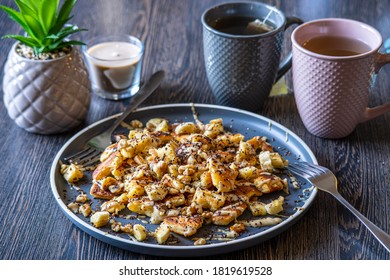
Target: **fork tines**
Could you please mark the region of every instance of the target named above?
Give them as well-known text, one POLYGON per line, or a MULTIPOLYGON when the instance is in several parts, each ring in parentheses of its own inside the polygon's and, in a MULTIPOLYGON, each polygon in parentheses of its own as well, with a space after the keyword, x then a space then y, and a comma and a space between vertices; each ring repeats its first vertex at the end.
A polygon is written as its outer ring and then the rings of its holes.
POLYGON ((83 150, 67 157, 63 159, 69 163, 73 163, 78 165, 87 166, 91 165, 98 161, 99 161, 101 152, 100 151, 96 149, 91 147, 88 147, 83 150))
POLYGON ((292 171, 294 173, 303 177, 312 177, 317 176, 326 172, 327 171, 324 167, 314 164, 306 162, 297 162, 288 165, 288 169, 292 171))

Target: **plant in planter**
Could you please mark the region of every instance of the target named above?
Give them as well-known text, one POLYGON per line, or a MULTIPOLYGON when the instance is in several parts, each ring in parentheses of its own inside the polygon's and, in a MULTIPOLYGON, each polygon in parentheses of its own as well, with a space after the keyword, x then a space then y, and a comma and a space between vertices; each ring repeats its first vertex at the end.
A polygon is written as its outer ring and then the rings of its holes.
POLYGON ((3 89, 4 95, 4 102, 10 117, 21 127, 30 132, 44 134, 50 134, 64 132, 80 124, 86 117, 90 102, 90 83, 87 71, 80 51, 74 46, 84 44, 81 42, 68 39, 69 35, 85 30, 66 23, 72 18, 70 14, 77 0, 64 0, 60 7, 60 0, 14 0, 20 11, 0 5, 0 9, 6 12, 10 18, 18 23, 26 32, 25 36, 19 35, 6 35, 2 38, 10 38, 18 40, 10 50, 7 61, 4 67, 3 89))

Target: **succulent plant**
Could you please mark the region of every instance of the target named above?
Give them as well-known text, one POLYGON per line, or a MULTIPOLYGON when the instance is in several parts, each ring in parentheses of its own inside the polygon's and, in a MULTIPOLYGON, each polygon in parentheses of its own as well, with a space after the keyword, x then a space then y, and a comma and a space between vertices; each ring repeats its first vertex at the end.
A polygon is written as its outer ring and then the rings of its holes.
POLYGON ((0 5, 0 8, 6 12, 10 18, 19 24, 23 28, 26 33, 26 36, 10 34, 2 37, 15 39, 34 50, 35 55, 46 53, 56 52, 72 45, 83 45, 83 42, 72 40, 68 40, 67 37, 72 34, 78 32, 86 30, 66 23, 73 17, 70 14, 77 0, 64 0, 62 6, 60 6, 60 0, 14 0, 20 11, 18 11, 6 6, 0 5))

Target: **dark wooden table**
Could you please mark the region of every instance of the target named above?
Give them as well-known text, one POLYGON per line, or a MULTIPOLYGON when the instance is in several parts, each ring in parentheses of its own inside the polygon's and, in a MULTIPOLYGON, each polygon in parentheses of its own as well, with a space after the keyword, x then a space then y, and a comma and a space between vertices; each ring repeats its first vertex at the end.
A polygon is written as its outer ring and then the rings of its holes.
MULTIPOLYGON (((47 136, 31 134, 16 126, 8 116, 3 102, 0 102, 0 259, 160 259, 156 257, 129 252, 106 244, 88 235, 72 224, 61 211, 51 193, 49 175, 50 167, 56 154, 64 143, 80 129, 102 118, 123 111, 128 102, 107 101, 94 96, 86 122, 76 129, 64 134, 47 136)), ((200 16, 205 9, 220 2, 216 0, 189 1, 167 0, 109 0, 81 0, 76 5, 72 22, 89 30, 81 35, 81 39, 105 33, 129 33, 141 38, 146 44, 143 77, 149 77, 155 70, 164 69, 167 73, 166 79, 156 93, 145 102, 142 106, 181 102, 214 103, 204 69, 200 16)), ((326 140, 315 137, 306 131, 299 117, 292 93, 284 96, 269 98, 261 111, 256 112, 280 123, 293 131, 306 142, 318 159, 319 163, 328 167, 335 172, 339 180, 340 192, 352 205, 386 232, 390 233, 390 113, 361 125, 348 138, 337 140, 326 140)), ((296 224, 278 236, 249 249, 214 257, 221 259, 363 259, 367 260, 390 259, 390 255, 361 223, 348 211, 329 195, 320 192, 308 213, 296 224)), ((288 15, 296 15, 306 21, 326 17, 343 17, 363 21, 377 28, 385 39, 390 37, 390 2, 385 0, 370 1, 350 0, 323 0, 319 1, 292 0, 288 1, 264 1, 278 7, 288 15)), ((377 85, 371 97, 370 105, 377 105, 390 100, 390 67, 386 66, 378 76, 377 85)), ((1 12, 0 17, 0 34, 17 33, 22 31, 1 12)), ((0 40, 0 64, 3 65, 13 40, 0 40)), ((1 4, 13 5, 12 0, 1 0, 1 4)), ((1 66, 0 79, 4 75, 1 66)), ((286 47, 290 45, 286 39, 286 47)))

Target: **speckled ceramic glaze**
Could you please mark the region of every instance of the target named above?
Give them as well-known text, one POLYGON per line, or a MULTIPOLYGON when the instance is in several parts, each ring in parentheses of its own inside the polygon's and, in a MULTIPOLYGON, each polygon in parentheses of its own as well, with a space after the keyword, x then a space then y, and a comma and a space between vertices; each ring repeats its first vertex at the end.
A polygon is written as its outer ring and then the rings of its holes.
POLYGON ((80 52, 74 47, 72 53, 65 57, 46 61, 35 61, 23 58, 15 52, 16 43, 9 54, 4 70, 3 88, 4 96, 4 102, 10 117, 14 120, 16 124, 29 132, 43 134, 52 134, 66 131, 78 125, 85 119, 90 103, 90 83, 85 65, 80 52))
POLYGON ((284 31, 290 25, 303 23, 300 19, 293 17, 285 17, 283 13, 274 7, 265 4, 254 2, 241 2, 237 3, 226 3, 211 8, 202 15, 204 56, 207 76, 210 86, 218 104, 255 111, 260 109, 268 96, 275 81, 291 68, 291 56, 280 62, 284 31), (277 28, 267 33, 252 35, 234 35, 221 32, 212 27, 212 23, 223 17, 228 17, 233 15, 246 16, 262 19, 266 18, 277 28))
POLYGON ((306 23, 295 29, 292 35, 293 49, 293 75, 294 93, 298 109, 302 120, 308 131, 317 136, 328 138, 341 138, 350 134, 358 124, 378 116, 390 110, 390 103, 373 108, 367 108, 369 100, 369 94, 374 84, 376 73, 382 65, 390 62, 390 56, 378 53, 382 40, 381 35, 373 28, 363 23, 351 20, 341 19, 323 19, 306 23), (334 57, 314 53, 301 46, 310 38, 328 34, 335 36, 344 36, 363 41, 370 47, 370 51, 359 55, 334 57))

